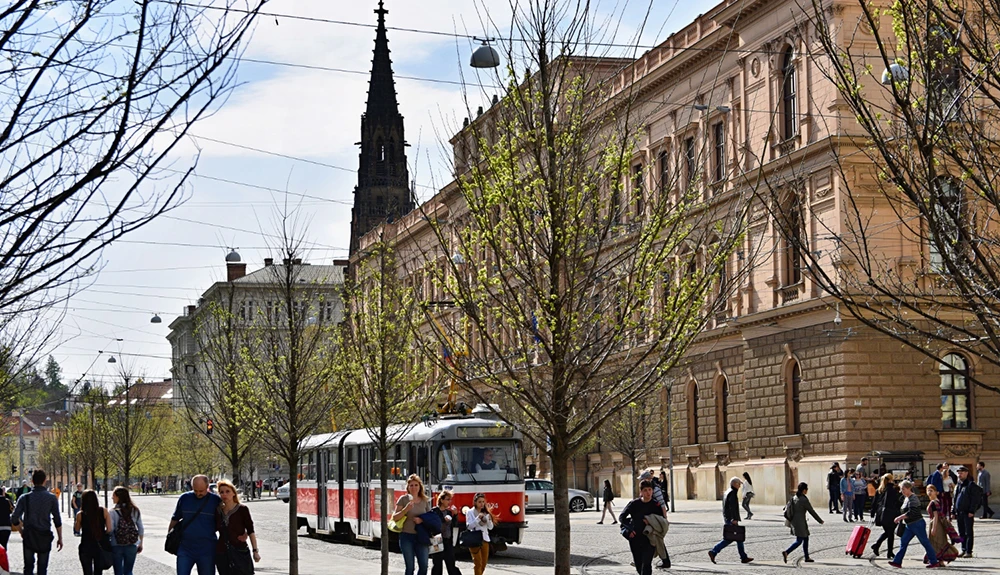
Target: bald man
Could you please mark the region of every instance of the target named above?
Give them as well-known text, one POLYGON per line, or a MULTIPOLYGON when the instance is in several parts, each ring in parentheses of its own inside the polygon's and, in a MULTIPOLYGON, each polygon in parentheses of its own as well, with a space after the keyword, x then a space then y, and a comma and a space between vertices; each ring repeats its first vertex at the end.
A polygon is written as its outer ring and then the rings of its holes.
POLYGON ((177 575, 190 575, 194 566, 197 565, 199 575, 215 575, 215 560, 216 532, 215 513, 221 502, 220 496, 209 492, 209 478, 204 475, 197 475, 191 480, 192 491, 181 494, 168 529, 172 529, 182 518, 185 526, 176 560, 177 575))

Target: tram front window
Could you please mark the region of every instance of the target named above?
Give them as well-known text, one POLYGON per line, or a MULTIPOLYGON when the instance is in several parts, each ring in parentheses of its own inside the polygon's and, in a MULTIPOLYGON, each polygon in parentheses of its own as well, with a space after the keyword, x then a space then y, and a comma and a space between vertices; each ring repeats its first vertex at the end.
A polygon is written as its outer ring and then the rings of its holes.
POLYGON ((442 444, 438 460, 438 477, 447 482, 470 483, 493 482, 517 482, 521 480, 520 462, 521 458, 519 446, 516 442, 506 441, 495 441, 493 442, 451 442, 442 444))

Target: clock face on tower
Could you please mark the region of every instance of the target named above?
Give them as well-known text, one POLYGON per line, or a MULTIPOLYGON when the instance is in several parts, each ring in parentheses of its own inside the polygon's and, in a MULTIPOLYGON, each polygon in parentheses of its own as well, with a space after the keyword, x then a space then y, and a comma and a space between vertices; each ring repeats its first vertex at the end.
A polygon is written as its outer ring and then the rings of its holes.
POLYGON ((415 209, 415 202, 410 188, 405 147, 403 116, 399 113, 384 17, 388 12, 380 1, 377 11, 378 19, 366 110, 361 119, 361 134, 358 177, 358 183, 354 191, 351 228, 350 253, 354 253, 362 236, 386 220, 397 218, 415 209))

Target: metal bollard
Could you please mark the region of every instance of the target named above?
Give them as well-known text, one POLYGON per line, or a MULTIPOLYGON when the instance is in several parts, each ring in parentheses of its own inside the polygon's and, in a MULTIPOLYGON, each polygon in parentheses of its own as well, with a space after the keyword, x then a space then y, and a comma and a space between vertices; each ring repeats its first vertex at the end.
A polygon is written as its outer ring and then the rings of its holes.
POLYGON ((543 513, 547 513, 548 511, 547 498, 547 493, 546 493, 544 494, 543 495, 543 513))

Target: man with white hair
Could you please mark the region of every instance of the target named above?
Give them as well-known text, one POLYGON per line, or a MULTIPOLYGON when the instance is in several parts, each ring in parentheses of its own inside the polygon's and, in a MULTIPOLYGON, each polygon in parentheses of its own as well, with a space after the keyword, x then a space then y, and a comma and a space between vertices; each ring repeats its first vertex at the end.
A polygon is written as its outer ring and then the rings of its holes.
POLYGON ((209 478, 204 475, 197 475, 191 481, 192 491, 182 494, 178 500, 168 531, 173 529, 183 518, 183 529, 180 546, 176 558, 177 575, 190 575, 194 566, 197 565, 199 575, 215 575, 216 529, 215 515, 222 502, 220 496, 209 492, 209 478))
MULTIPOLYGON (((743 483, 739 477, 731 477, 729 484, 730 488, 725 493, 723 503, 724 527, 731 525, 739 525, 741 516, 738 498, 738 493, 743 483)), ((713 564, 716 563, 716 557, 719 552, 735 540, 737 544, 737 548, 741 558, 741 562, 745 564, 753 561, 754 559, 748 556, 745 551, 743 539, 740 537, 728 538, 724 529, 724 537, 708 554, 713 564)))

